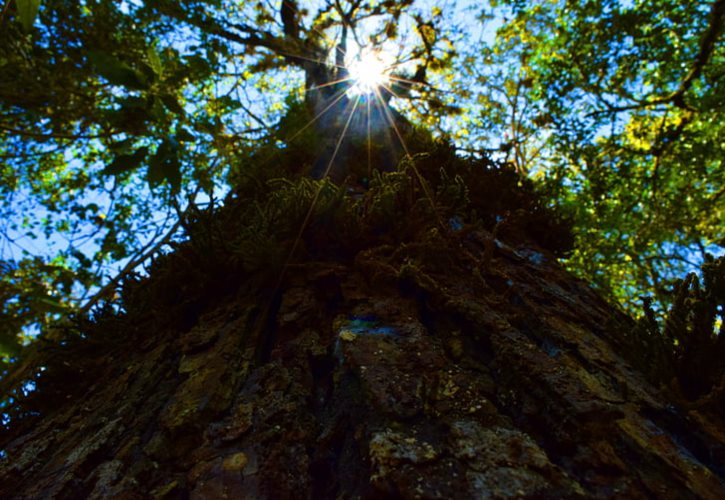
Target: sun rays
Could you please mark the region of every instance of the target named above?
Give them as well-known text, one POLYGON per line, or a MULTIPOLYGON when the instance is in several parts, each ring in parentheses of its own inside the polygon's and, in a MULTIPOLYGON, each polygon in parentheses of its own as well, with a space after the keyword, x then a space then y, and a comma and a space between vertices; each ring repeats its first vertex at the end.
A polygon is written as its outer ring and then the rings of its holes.
POLYGON ((386 51, 365 49, 360 49, 357 55, 352 58, 347 64, 347 69, 349 73, 351 85, 348 91, 351 95, 359 95, 370 94, 376 91, 379 87, 386 86, 390 80, 390 71, 392 67, 391 61, 386 61, 389 57, 386 51))
MULTIPOLYGON (((394 61, 391 55, 380 49, 358 48, 357 53, 347 59, 344 68, 332 62, 316 61, 329 68, 336 68, 339 77, 306 89, 307 92, 314 92, 324 88, 331 88, 335 91, 326 98, 320 95, 321 100, 313 111, 315 116, 285 141, 291 142, 305 130, 328 119, 338 123, 339 134, 334 139, 334 147, 320 178, 322 180, 328 179, 335 168, 345 167, 336 163, 346 137, 350 132, 357 113, 364 113, 359 118, 364 130, 365 147, 367 155, 367 175, 370 176, 374 168, 372 151, 374 146, 373 139, 386 141, 385 147, 393 147, 394 142, 399 142, 405 157, 410 158, 411 153, 394 115, 390 108, 390 97, 398 97, 393 87, 400 84, 409 88, 417 83, 393 72, 402 65, 394 61)), ((279 277, 276 289, 280 288, 286 271, 291 264, 311 219, 324 186, 321 182, 311 202, 296 236, 293 241, 285 263, 279 277)), ((426 182, 414 164, 412 168, 425 196, 433 203, 432 194, 426 182)), ((383 168, 394 168, 396 165, 382 165, 383 168)), ((328 132, 337 128, 329 127, 328 132)))
MULTIPOLYGON (((358 116, 356 136, 348 139, 364 139, 367 156, 367 178, 373 173, 373 149, 386 148, 395 149, 395 142, 399 142, 404 158, 411 160, 410 167, 424 195, 432 205, 434 216, 442 230, 446 228, 435 208, 435 203, 430 188, 413 161, 410 150, 395 115, 390 106, 390 98, 398 96, 395 91, 396 85, 409 89, 420 82, 409 80, 397 74, 403 63, 394 61, 392 56, 379 49, 359 49, 357 54, 346 61, 345 67, 326 61, 315 61, 325 67, 335 69, 331 74, 337 76, 323 83, 306 88, 306 96, 314 104, 311 110, 314 116, 285 140, 290 143, 300 136, 303 131, 316 124, 325 131, 324 120, 334 125, 326 128, 328 133, 339 130, 334 139, 334 147, 322 173, 319 184, 287 254, 286 259, 279 273, 270 299, 266 304, 262 317, 268 317, 275 298, 281 291, 286 273, 293 263, 306 231, 312 221, 315 209, 325 186, 325 180, 330 178, 333 169, 346 166, 337 164, 345 140, 356 122, 356 112, 358 116), (331 93, 320 92, 321 89, 331 89, 331 93), (313 102, 317 97, 320 102, 313 102)), ((397 165, 393 164, 387 165, 378 165, 381 169, 394 169, 397 165)), ((401 158, 392 158, 397 162, 401 158)))
MULTIPOLYGON (((325 89, 333 89, 327 96, 321 96, 320 102, 316 102, 313 110, 314 116, 298 130, 286 138, 286 142, 291 142, 301 135, 303 131, 316 124, 329 120, 337 120, 349 112, 345 126, 340 129, 340 137, 335 138, 337 145, 322 177, 328 177, 335 165, 335 161, 345 134, 352 130, 358 135, 366 134, 368 165, 368 173, 372 172, 372 160, 373 138, 382 132, 387 134, 392 142, 399 142, 406 155, 409 155, 409 150, 389 108, 390 97, 399 97, 394 90, 395 85, 405 85, 409 87, 414 83, 393 72, 401 63, 396 62, 390 52, 377 48, 358 46, 356 50, 351 50, 349 55, 345 58, 345 65, 341 66, 332 61, 316 60, 317 63, 332 70, 330 76, 338 76, 322 83, 310 86, 305 90, 308 94, 325 89), (359 120, 366 125, 364 133, 349 124, 355 119, 355 113, 363 113, 359 120)), ((328 132, 337 128, 331 127, 328 132)))

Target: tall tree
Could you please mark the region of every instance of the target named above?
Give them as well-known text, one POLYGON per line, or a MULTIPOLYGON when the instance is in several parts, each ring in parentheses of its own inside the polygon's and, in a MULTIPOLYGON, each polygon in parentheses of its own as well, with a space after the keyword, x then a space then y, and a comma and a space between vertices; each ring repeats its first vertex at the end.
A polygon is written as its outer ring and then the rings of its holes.
MULTIPOLYGON (((511 169, 457 158, 446 145, 430 143, 427 154, 399 171, 375 175, 366 192, 349 194, 328 180, 287 179, 260 186, 254 178, 242 184, 221 210, 196 212, 186 222, 190 239, 154 262, 150 277, 125 280, 119 311, 107 306, 67 330, 59 343, 39 345, 12 383, 0 441, 0 492, 21 498, 122 497, 385 498, 472 496, 689 496, 717 499, 725 493, 722 432, 724 339, 708 330, 725 299, 725 259, 715 264, 702 289, 693 276, 681 288, 681 304, 662 336, 650 323, 636 324, 559 266, 553 254, 566 232, 511 169), (434 205, 415 176, 418 172, 436 196, 434 205), (665 339, 678 338, 677 351, 665 339)), ((294 166, 296 153, 286 158, 294 166)))
MULTIPOLYGON (((457 157, 454 147, 398 116, 379 79, 345 80, 353 67, 344 56, 368 19, 383 20, 370 28, 374 46, 408 25, 419 42, 410 49, 414 65, 394 69, 390 90, 415 98, 432 91, 434 74, 451 61, 436 20, 445 14, 434 8, 427 19, 407 2, 326 2, 312 16, 293 3, 208 2, 88 3, 77 7, 44 2, 35 26, 15 2, 16 39, 40 51, 35 73, 9 49, 8 58, 29 86, 28 98, 9 95, 5 108, 22 139, 8 138, 7 148, 29 148, 45 158, 45 146, 70 140, 85 156, 41 167, 43 190, 82 160, 105 158, 108 164, 88 167, 100 179, 139 189, 138 169, 146 169, 143 182, 163 189, 176 222, 127 264, 121 278, 102 290, 90 310, 45 332, 3 376, 0 494, 24 498, 105 497, 434 498, 447 497, 678 496, 721 498, 724 494, 725 337, 721 327, 725 302, 725 259, 707 259, 702 279, 693 274, 677 284, 674 305, 662 329, 649 306, 642 322, 633 321, 556 263, 571 247, 570 226, 524 175, 523 163, 457 157), (380 155, 371 173, 372 143, 367 153, 343 141, 362 99, 354 87, 364 82, 379 101, 363 127, 381 126, 406 145, 394 172, 380 155), (304 94, 289 98, 275 126, 235 93, 249 80, 268 90, 287 65, 301 69, 304 94), (222 205, 213 201, 217 165, 225 165, 234 186, 222 205), (21 29, 73 34, 66 47, 21 36, 21 29), (88 105, 87 111, 54 119, 47 103, 72 106, 75 98, 88 105), (336 166, 353 174, 346 183, 312 175, 321 156, 324 175, 336 166), (246 120, 262 126, 245 142, 236 133, 246 120), (33 75, 63 79, 72 86, 42 87, 33 75), (69 56, 80 40, 97 40, 98 45, 69 56), (151 260, 147 276, 131 272, 138 261, 151 260), (205 189, 211 201, 202 205, 194 194, 205 189), (174 252, 159 252, 159 240, 174 252)), ((35 297, 56 306, 53 288, 35 297)), ((447 97, 427 104, 444 113, 447 97)), ((537 86, 522 78, 518 93, 537 86)), ((138 207, 138 195, 125 206, 138 207)))
MULTIPOLYGON (((322 3, 314 15, 290 1, 276 5, 248 2, 152 2, 146 3, 99 1, 84 6, 49 0, 42 3, 34 24, 22 15, 24 2, 6 2, 3 19, 3 79, 0 83, 4 167, 0 184, 4 198, 2 307, 3 323, 0 338, 5 353, 14 352, 22 327, 45 325, 59 314, 89 310, 100 298, 106 299, 123 275, 139 266, 180 232, 179 214, 192 209, 201 192, 213 198, 233 169, 281 117, 286 96, 302 92, 308 109, 292 113, 276 132, 310 141, 312 136, 299 133, 316 117, 318 135, 328 139, 317 162, 317 176, 326 170, 338 137, 352 102, 345 91, 351 84, 343 66, 362 49, 375 53, 384 43, 394 50, 397 33, 418 39, 401 44, 390 72, 398 80, 392 92, 430 93, 427 68, 444 69, 450 61, 450 49, 437 25, 442 13, 412 10, 412 1, 380 4, 355 1, 322 3), (39 238, 51 251, 37 252, 27 240, 39 238), (300 89, 294 81, 301 69, 304 79, 300 89)), ((380 128, 404 121, 392 107, 373 105, 375 140, 393 133, 380 128)), ((400 154, 387 159, 387 168, 392 168, 400 154)), ((379 100, 387 102, 391 95, 383 89, 379 100)), ((359 117, 353 126, 369 128, 359 117)))

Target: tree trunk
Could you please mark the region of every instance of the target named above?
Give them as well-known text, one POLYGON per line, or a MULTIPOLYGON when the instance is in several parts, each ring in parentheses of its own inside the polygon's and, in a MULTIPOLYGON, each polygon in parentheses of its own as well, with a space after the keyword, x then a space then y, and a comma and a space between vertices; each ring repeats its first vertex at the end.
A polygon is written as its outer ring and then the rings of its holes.
POLYGON ((223 241, 242 231, 249 220, 239 216, 245 205, 232 203, 210 218, 226 236, 200 252, 204 220, 198 219, 190 241, 155 262, 149 279, 127 281, 122 311, 108 308, 78 327, 84 336, 38 351, 36 366, 25 374, 36 386, 28 386, 1 439, 0 488, 3 498, 409 498, 612 497, 725 498, 725 427, 716 411, 679 406, 667 390, 655 388, 625 360, 635 322, 605 302, 584 283, 567 273, 512 215, 498 224, 462 226, 456 217, 418 226, 425 199, 376 225, 373 238, 346 239, 345 225, 329 226, 314 219, 300 246, 305 256, 266 276, 264 266, 250 273, 232 259, 219 257, 223 241))

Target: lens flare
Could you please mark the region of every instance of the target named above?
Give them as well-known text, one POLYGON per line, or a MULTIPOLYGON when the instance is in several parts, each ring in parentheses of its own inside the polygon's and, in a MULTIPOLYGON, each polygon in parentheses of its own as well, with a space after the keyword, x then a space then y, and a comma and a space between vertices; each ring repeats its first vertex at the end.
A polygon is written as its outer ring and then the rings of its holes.
POLYGON ((376 50, 367 50, 363 49, 349 62, 347 66, 351 80, 353 83, 349 90, 352 95, 362 95, 374 93, 379 87, 387 84, 390 78, 389 74, 390 66, 385 60, 385 55, 382 51, 376 50))

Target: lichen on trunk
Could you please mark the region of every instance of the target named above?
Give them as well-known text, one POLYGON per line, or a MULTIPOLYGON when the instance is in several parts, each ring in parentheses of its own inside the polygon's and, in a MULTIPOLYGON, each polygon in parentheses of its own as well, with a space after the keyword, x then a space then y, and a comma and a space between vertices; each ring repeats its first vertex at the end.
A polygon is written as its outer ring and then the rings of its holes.
POLYGON ((401 162, 397 171, 372 174, 366 190, 302 176, 289 147, 281 151, 277 169, 261 170, 239 184, 224 206, 186 221, 189 238, 172 253, 157 257, 149 276, 126 279, 119 306, 99 308, 92 317, 80 320, 64 342, 38 349, 26 373, 36 388, 8 409, 9 421, 1 438, 0 487, 6 497, 240 498, 645 497, 724 497, 725 430, 721 415, 708 406, 687 408, 667 389, 654 386, 627 358, 635 323, 556 262, 571 244, 566 225, 537 196, 534 189, 500 164, 457 158, 447 144, 424 138, 414 149, 426 152, 401 162))

